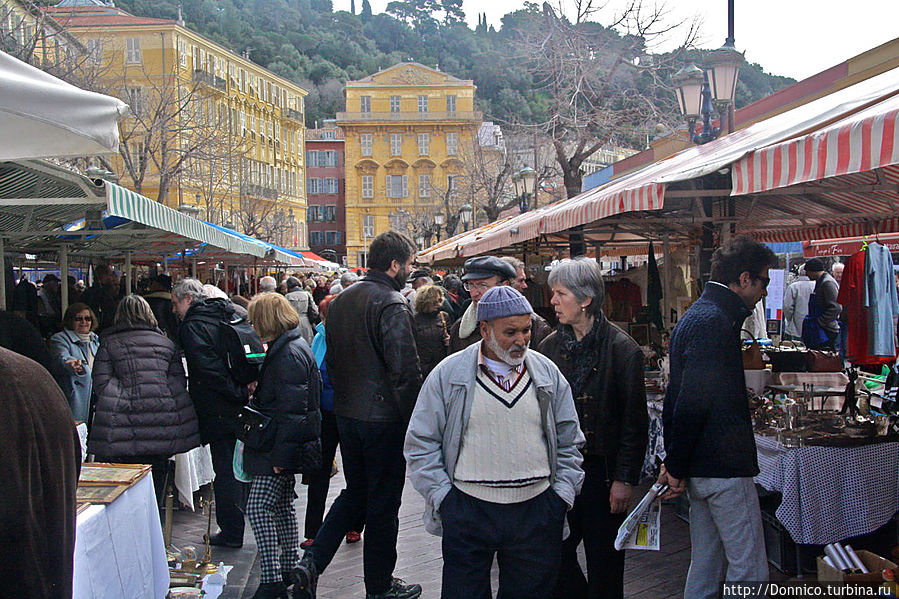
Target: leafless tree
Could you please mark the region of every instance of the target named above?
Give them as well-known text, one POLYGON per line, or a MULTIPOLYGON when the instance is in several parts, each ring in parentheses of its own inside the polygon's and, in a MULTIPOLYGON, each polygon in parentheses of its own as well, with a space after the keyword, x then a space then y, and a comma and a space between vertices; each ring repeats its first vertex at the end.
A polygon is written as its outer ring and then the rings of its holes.
POLYGON ((693 44, 696 34, 696 23, 670 22, 664 6, 649 6, 640 0, 631 0, 618 13, 596 0, 574 0, 574 21, 544 2, 540 26, 530 28, 520 41, 518 59, 524 60, 535 83, 549 101, 547 120, 534 126, 550 140, 561 172, 568 198, 581 192, 582 162, 604 145, 642 137, 640 129, 648 123, 666 120, 665 113, 676 109, 673 96, 663 95, 662 75, 693 44), (677 50, 663 54, 651 54, 663 42, 669 42, 674 35, 682 36, 677 50), (605 17, 605 26, 590 19, 605 17))

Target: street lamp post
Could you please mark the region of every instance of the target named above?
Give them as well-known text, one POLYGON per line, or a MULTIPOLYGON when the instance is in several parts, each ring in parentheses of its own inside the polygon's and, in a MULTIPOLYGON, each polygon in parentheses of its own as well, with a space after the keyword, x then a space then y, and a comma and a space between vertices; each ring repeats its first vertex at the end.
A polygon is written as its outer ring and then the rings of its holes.
POLYGON ((443 213, 438 213, 434 215, 434 226, 436 238, 438 243, 440 242, 441 234, 441 229, 445 222, 445 218, 443 213))
POLYGON ((522 213, 527 212, 530 208, 530 198, 534 196, 537 178, 537 172, 533 169, 529 167, 525 167, 520 171, 512 175, 513 186, 515 194, 519 199, 519 208, 522 213))
POLYGON ((726 120, 728 132, 733 132, 733 118, 731 114, 740 67, 744 59, 743 55, 734 48, 733 19, 733 0, 728 0, 728 36, 723 46, 707 54, 703 62, 703 69, 691 62, 673 76, 679 107, 688 124, 690 140, 698 146, 718 138, 723 127, 713 127, 712 122, 713 115, 717 114, 722 120, 726 120), (696 124, 700 117, 702 120, 702 132, 696 133, 696 124))
POLYGON ((473 209, 470 204, 466 203, 459 210, 459 215, 463 225, 464 231, 468 232, 473 213, 473 209))

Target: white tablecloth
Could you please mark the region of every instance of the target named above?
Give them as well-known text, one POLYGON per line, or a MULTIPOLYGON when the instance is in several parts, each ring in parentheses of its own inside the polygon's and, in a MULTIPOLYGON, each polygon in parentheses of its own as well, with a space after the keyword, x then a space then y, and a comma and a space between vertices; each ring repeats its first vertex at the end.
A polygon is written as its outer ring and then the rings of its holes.
POLYGON ((74 559, 73 599, 162 599, 167 595, 169 584, 169 572, 152 478, 149 473, 109 505, 93 505, 78 515, 74 559))
POLYGON ((213 468, 210 450, 208 445, 202 445, 186 453, 178 454, 174 458, 176 463, 175 472, 175 485, 178 490, 180 501, 194 511, 193 495, 201 486, 213 481, 215 476, 213 468))
POLYGON ((775 514, 796 543, 821 545, 871 533, 886 524, 899 509, 899 443, 883 443, 846 448, 832 447, 809 447, 785 449, 773 437, 755 435, 760 473, 755 480, 768 490, 782 492, 782 501, 775 514))

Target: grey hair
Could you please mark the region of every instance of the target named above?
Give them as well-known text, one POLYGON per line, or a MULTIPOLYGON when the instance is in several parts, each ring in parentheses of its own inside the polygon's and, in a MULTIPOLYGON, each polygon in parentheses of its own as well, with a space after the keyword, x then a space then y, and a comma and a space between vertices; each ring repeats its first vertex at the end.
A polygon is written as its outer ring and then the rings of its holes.
POLYGON ((191 302, 205 298, 206 294, 203 285, 199 280, 192 278, 184 278, 173 286, 172 294, 176 299, 181 300, 191 296, 191 302))
POLYGON ((275 291, 277 286, 277 282, 274 277, 268 276, 263 276, 259 281, 260 290, 264 292, 271 292, 275 291))
POLYGON ((139 295, 129 294, 120 301, 116 310, 114 320, 116 325, 124 325, 128 326, 143 325, 154 327, 158 327, 158 322, 149 305, 145 299, 139 295))
POLYGON ((516 270, 521 269, 526 271, 526 267, 525 263, 521 260, 513 256, 504 256, 500 258, 500 259, 508 263, 513 266, 516 270))
POLYGON ((214 285, 210 284, 206 284, 202 286, 206 297, 211 298, 217 298, 228 299, 228 295, 222 290, 218 287, 214 285))
POLYGON ((345 288, 358 281, 359 277, 355 272, 349 271, 344 273, 340 277, 340 283, 344 289, 345 288))
POLYGON ((600 315, 605 292, 604 284, 599 265, 593 260, 583 256, 561 260, 551 271, 548 278, 548 283, 551 288, 558 286, 564 287, 570 291, 578 302, 582 302, 588 299, 592 299, 591 303, 587 306, 587 310, 591 315, 596 316, 600 315))
POLYGON ((336 295, 342 292, 344 288, 343 287, 339 282, 338 282, 332 285, 329 290, 329 294, 334 295, 336 295))

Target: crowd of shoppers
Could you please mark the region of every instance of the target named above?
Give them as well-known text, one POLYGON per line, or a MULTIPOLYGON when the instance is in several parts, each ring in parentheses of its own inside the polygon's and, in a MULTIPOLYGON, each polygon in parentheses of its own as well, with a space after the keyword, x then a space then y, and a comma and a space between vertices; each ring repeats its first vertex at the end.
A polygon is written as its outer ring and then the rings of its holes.
MULTIPOLYGON (((140 296, 122 288, 118 272, 105 264, 95 267, 96 283, 60 315, 58 277, 45 277, 39 290, 27 281, 15 287, 22 315, 0 312, 0 345, 31 357, 55 375, 0 349, 0 371, 7 372, 19 404, 28 399, 22 375, 31 377, 48 422, 42 442, 63 475, 54 489, 32 492, 11 486, 25 504, 50 515, 69 510, 77 473, 71 438, 75 418, 90 423, 88 452, 105 461, 151 464, 158 499, 172 473, 170 457, 204 443, 212 450, 217 530, 209 544, 240 549, 248 519, 258 546, 262 577, 253 598, 312 599, 340 544, 364 539, 362 571, 367 599, 416 599, 423 587, 396 578, 398 517, 406 475, 425 500, 425 529, 442 537, 442 598, 490 598, 491 565, 499 563, 499 598, 623 598, 625 553, 614 550, 615 533, 635 499, 648 438, 643 353, 633 340, 603 314, 604 284, 598 264, 584 257, 559 261, 548 276, 556 330, 531 309, 527 267, 516 258, 483 256, 468 259, 460 276, 413 268, 416 247, 403 235, 390 231, 375 238, 368 251, 368 272, 329 277, 296 273, 262 277, 231 296, 216 285, 159 274, 147 279, 140 296), (326 513, 326 500, 339 446, 346 486, 326 513), (294 505, 296 474, 309 486, 302 543, 294 505), (233 333, 253 336, 245 353, 236 358, 229 343, 233 333), (586 573, 577 558, 583 543, 586 573)), ((664 406, 665 461, 659 479, 669 485, 669 498, 686 492, 690 497, 692 553, 685 598, 714 597, 721 582, 768 579, 758 500, 751 478, 758 472, 740 353, 740 325, 765 294, 774 255, 762 244, 739 237, 714 253, 710 282, 673 331, 670 344, 670 381, 664 406)), ((820 347, 834 348, 839 330, 838 280, 815 258, 788 291, 788 334, 799 338, 812 319, 825 337, 820 347)), ((60 526, 36 526, 30 535, 48 534, 60 543, 49 553, 40 543, 24 544, 33 559, 71 560, 72 519, 60 526)), ((24 590, 54 588, 72 572, 63 564, 45 575, 17 579, 24 590)), ((37 466, 1 460, 14 478, 37 466)), ((20 406, 5 425, 25 426, 20 406)), ((30 440, 5 432, 23 448, 30 440)))

